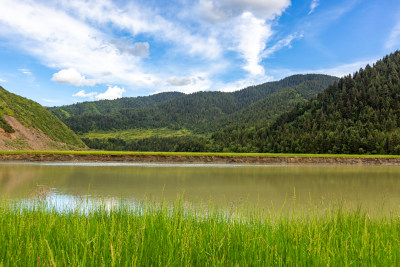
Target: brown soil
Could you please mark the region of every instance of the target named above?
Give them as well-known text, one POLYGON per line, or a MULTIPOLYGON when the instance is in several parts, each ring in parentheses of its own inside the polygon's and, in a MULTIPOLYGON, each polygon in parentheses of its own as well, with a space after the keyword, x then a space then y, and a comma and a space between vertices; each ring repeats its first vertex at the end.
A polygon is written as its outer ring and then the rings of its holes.
POLYGON ((211 163, 234 164, 331 164, 354 165, 400 165, 400 158, 370 158, 348 157, 280 157, 244 156, 199 156, 165 155, 120 155, 76 154, 33 154, 28 153, 24 154, 0 154, 0 161, 27 161, 36 162, 40 161, 49 162, 109 162, 154 163, 211 163))
POLYGON ((65 146, 65 144, 58 142, 53 140, 41 131, 37 129, 27 127, 22 124, 15 118, 11 116, 5 115, 3 116, 8 123, 15 131, 14 133, 7 133, 2 129, 0 127, 0 150, 6 151, 23 150, 59 150, 65 146))

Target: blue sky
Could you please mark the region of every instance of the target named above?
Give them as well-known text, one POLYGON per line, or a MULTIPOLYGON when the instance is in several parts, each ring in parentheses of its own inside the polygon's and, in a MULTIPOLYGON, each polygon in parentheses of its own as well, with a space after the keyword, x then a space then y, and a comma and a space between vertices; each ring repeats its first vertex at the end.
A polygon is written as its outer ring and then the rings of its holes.
POLYGON ((168 91, 179 91, 187 93, 206 90, 234 91, 247 86, 280 79, 295 73, 323 73, 340 76, 352 73, 367 64, 371 64, 385 55, 400 49, 400 0, 304 0, 300 1, 280 0, 172 0, 168 1, 152 0, 119 1, 101 0, 61 0, 57 1, 33 0, 0 0, 0 85, 12 92, 34 100, 46 106, 53 106, 93 100, 145 95, 168 91))

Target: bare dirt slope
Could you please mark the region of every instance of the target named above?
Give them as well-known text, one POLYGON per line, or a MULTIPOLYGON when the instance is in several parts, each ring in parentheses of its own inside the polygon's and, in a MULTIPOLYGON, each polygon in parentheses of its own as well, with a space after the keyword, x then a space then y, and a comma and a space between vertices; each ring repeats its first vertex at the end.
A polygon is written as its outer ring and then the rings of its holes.
POLYGON ((0 128, 0 150, 6 151, 23 150, 64 150, 68 149, 67 145, 63 143, 57 142, 53 140, 41 131, 37 129, 27 127, 22 124, 16 119, 12 116, 4 115, 5 119, 8 123, 15 131, 14 133, 8 133, 0 128))

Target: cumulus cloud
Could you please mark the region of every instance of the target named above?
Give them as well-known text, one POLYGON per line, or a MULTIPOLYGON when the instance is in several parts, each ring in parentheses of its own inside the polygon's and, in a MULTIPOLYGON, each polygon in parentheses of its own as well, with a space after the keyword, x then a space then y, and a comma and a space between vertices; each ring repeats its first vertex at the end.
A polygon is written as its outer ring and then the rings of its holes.
POLYGON ((167 81, 169 85, 178 86, 183 86, 188 85, 192 83, 192 80, 188 77, 171 77, 167 79, 167 81))
POLYGON ((54 74, 51 80, 56 82, 59 83, 63 83, 78 86, 92 86, 97 85, 98 81, 94 79, 88 79, 84 76, 80 74, 77 70, 73 68, 68 68, 70 69, 64 69, 54 74))
MULTIPOLYGON (((121 54, 115 45, 111 44, 107 35, 88 24, 73 17, 69 13, 48 4, 44 5, 40 2, 16 0, 1 0, 0 5, 3 14, 0 18, 0 35, 5 37, 12 41, 25 51, 36 57, 43 63, 49 67, 59 69, 67 69, 72 68, 85 75, 90 76, 96 79, 105 78, 101 82, 127 84, 133 86, 151 86, 159 79, 154 75, 143 71, 140 65, 140 59, 131 55, 121 54), (104 78, 104 73, 113 74, 104 78)), ((139 46, 136 50, 144 50, 139 46)))
POLYGON ((72 95, 73 97, 88 98, 93 98, 96 94, 97 96, 97 92, 85 93, 85 90, 82 90, 72 95))
POLYGON ((319 5, 319 0, 312 0, 311 4, 310 5, 310 10, 308 14, 309 15, 314 12, 314 11, 319 5))
MULTIPOLYGON (((38 0, 1 0, 0 37, 10 41, 20 49, 36 58, 44 65, 58 71, 52 76, 53 81, 81 86, 92 86, 96 84, 116 84, 130 88, 142 88, 165 91, 175 85, 183 92, 192 92, 216 88, 214 78, 209 69, 216 65, 223 64, 236 67, 237 56, 231 57, 231 52, 236 53, 243 61, 242 67, 252 76, 263 76, 265 71, 261 62, 264 56, 290 44, 279 44, 268 50, 270 40, 273 33, 272 27, 278 18, 290 4, 290 0, 200 0, 196 14, 188 10, 191 17, 186 20, 176 16, 171 16, 141 1, 81 0, 64 0, 49 2, 38 0), (153 62, 149 55, 150 47, 163 47, 158 50, 161 60, 153 62), (174 64, 176 59, 178 77, 172 77, 167 71, 176 67, 164 68, 160 63, 174 64), (199 12, 213 17, 198 22, 199 12), (119 37, 121 32, 129 36, 130 41, 126 42, 119 37), (207 75, 194 75, 193 73, 207 71, 207 75), (179 63, 187 59, 184 68, 179 63), (210 22, 215 24, 208 28, 210 22)), ((104 93, 96 95, 96 99, 100 97, 109 97, 108 90, 104 93)), ((84 91, 80 95, 88 95, 84 91)))
POLYGON ((117 86, 112 87, 110 86, 104 93, 98 94, 95 96, 96 100, 112 100, 122 98, 122 95, 125 91, 125 89, 117 86))

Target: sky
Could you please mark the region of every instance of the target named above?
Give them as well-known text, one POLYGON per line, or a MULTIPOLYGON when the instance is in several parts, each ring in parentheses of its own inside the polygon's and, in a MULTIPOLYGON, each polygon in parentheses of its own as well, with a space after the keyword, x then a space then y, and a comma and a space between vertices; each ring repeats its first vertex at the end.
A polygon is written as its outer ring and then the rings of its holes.
POLYGON ((248 86, 281 79, 293 74, 304 73, 320 73, 334 75, 339 77, 350 74, 390 53, 400 49, 400 0, 182 0, 96 0, 0 0, 0 85, 7 90, 38 102, 46 106, 57 106, 87 101, 149 95, 161 92, 174 91, 189 93, 200 91, 220 91, 231 92, 248 86))

